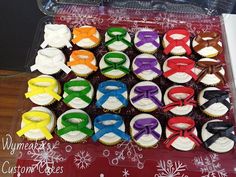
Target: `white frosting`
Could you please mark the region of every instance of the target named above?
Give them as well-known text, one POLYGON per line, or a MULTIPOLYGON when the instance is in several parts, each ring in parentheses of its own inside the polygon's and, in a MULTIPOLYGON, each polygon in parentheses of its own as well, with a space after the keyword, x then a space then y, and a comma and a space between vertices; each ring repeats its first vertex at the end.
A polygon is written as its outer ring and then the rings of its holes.
MULTIPOLYGON (((175 55, 181 55, 186 53, 186 49, 185 51, 184 47, 180 46, 177 46, 173 48, 170 53, 174 54, 175 55)), ((172 37, 170 38, 177 39, 182 39, 186 36, 185 35, 179 34, 174 34, 170 36, 172 37)), ((166 33, 163 38, 163 44, 164 46, 162 47, 166 48, 170 43, 166 40, 166 33)), ((190 46, 190 39, 189 39, 186 44, 189 46, 190 46)))
MULTIPOLYGON (((121 137, 111 132, 106 134, 105 134, 101 137, 99 139, 100 142, 105 144, 108 145, 112 145, 118 143, 121 139, 121 137)), ((107 120, 102 122, 104 123, 102 124, 107 125, 111 125, 116 123, 116 121, 114 120, 107 120)), ((124 121, 121 126, 118 129, 122 131, 123 132, 125 132, 125 126, 124 121)), ((95 134, 100 130, 95 126, 94 125, 94 130, 95 134)))
MULTIPOLYGON (((47 93, 41 93, 43 94, 38 94, 30 97, 29 99, 34 103, 38 105, 47 105, 51 103, 55 100, 54 97, 47 93)), ((37 85, 40 86, 49 86, 50 84, 51 83, 42 82, 38 82, 37 85)), ((54 77, 46 75, 41 75, 37 77, 42 78, 51 78, 57 80, 54 77)), ((60 87, 58 83, 57 85, 53 91, 57 93, 59 93, 60 89, 60 87)), ((26 91, 30 92, 31 90, 28 86, 28 90, 26 91)))
POLYGON ((49 45, 49 46, 57 48, 61 48, 65 46, 70 47, 72 47, 71 43, 70 45, 71 34, 70 30, 66 25, 62 24, 46 24, 44 30, 44 41, 41 45, 42 48, 44 48, 49 45))
MULTIPOLYGON (((188 151, 193 149, 195 147, 195 143, 190 139, 187 137, 180 137, 180 136, 170 145, 173 147, 178 150, 184 151, 188 151)), ((173 125, 184 130, 185 129, 189 127, 189 125, 185 123, 178 123, 173 125)), ((166 129, 166 135, 167 139, 170 135, 174 134, 167 128, 166 129)), ((198 129, 194 128, 193 134, 197 136, 197 130, 198 129)))
MULTIPOLYGON (((159 76, 157 73, 151 70, 144 70, 144 71, 138 74, 137 75, 144 80, 152 80, 159 76)), ((134 71, 138 68, 136 64, 135 63, 136 59, 139 58, 152 58, 158 60, 154 57, 156 56, 149 54, 141 54, 137 56, 136 56, 134 60, 133 61, 132 66, 132 70, 134 71)), ((160 71, 161 69, 159 62, 157 61, 157 65, 156 63, 155 68, 159 69, 160 71)))
MULTIPOLYGON (((46 113, 48 113, 50 116, 50 123, 46 126, 50 133, 51 132, 52 132, 54 128, 55 124, 55 119, 56 119, 54 115, 49 109, 45 107, 37 106, 38 107, 34 107, 29 111, 40 111, 46 113)), ((34 130, 30 130, 23 135, 28 139, 33 140, 40 140, 45 138, 45 136, 40 129, 32 129, 34 130)), ((31 120, 37 121, 41 120, 37 117, 32 117, 31 120)), ((22 120, 21 125, 21 130, 24 126, 25 128, 25 124, 22 120)))
MULTIPOLYGON (((210 46, 209 47, 205 47, 198 51, 196 51, 197 53, 204 57, 212 57, 210 56, 214 55, 213 57, 217 55, 218 55, 218 53, 217 49, 213 48, 215 47, 210 46)), ((196 37, 195 37, 192 42, 192 46, 194 47, 198 45, 199 44, 196 40, 196 37)), ((209 40, 213 38, 210 37, 207 37, 203 38, 203 40, 209 40)), ((218 45, 222 46, 222 42, 220 41, 219 40, 218 45)))
MULTIPOLYGON (((225 105, 219 102, 220 103, 215 103, 211 105, 207 108, 203 110, 206 114, 209 114, 215 117, 219 117, 225 115, 229 110, 225 105)), ((208 87, 206 88, 200 92, 198 98, 199 106, 201 106, 208 101, 210 100, 205 99, 203 96, 205 91, 210 90, 221 90, 215 87, 208 87)), ((225 99, 230 103, 230 99, 229 98, 225 99)))
MULTIPOLYGON (((60 136, 62 138, 66 141, 68 142, 72 142, 73 143, 78 142, 86 138, 87 136, 87 135, 80 131, 72 131, 70 132, 69 132, 60 136)), ((62 116, 69 113, 81 113, 89 115, 85 112, 85 111, 77 109, 72 109, 70 110, 69 110, 65 112, 58 118, 57 123, 57 129, 59 130, 64 128, 65 126, 63 125, 61 119, 62 121, 62 116)), ((82 119, 72 118, 68 120, 70 121, 68 122, 76 123, 80 123, 82 119)), ((90 118, 88 119, 89 121, 86 127, 89 129, 93 128, 92 127, 91 119, 90 118)))
MULTIPOLYGON (((156 51, 158 48, 154 45, 151 43, 145 43, 145 44, 138 47, 136 44, 141 40, 138 38, 138 33, 142 31, 142 32, 145 31, 155 31, 151 29, 143 29, 139 31, 135 34, 134 41, 135 47, 139 50, 143 52, 151 53, 156 51)), ((160 44, 160 40, 159 36, 158 36, 155 41, 159 44, 160 44)))
MULTIPOLYGON (((221 80, 214 74, 206 74, 202 79, 200 82, 204 83, 206 85, 215 85, 219 83, 220 83, 221 80)), ((220 62, 219 60, 208 58, 203 58, 198 61, 207 61, 216 62, 220 62)), ((198 76, 202 70, 200 68, 196 67, 195 70, 195 72, 198 76)), ((222 66, 220 71, 219 71, 223 76, 225 75, 225 71, 223 67, 224 66, 222 66)))
MULTIPOLYGON (((130 60, 129 58, 125 53, 121 52, 109 52, 105 54, 101 59, 99 64, 100 70, 101 70, 107 67, 108 66, 110 66, 106 64, 104 59, 105 55, 107 55, 109 53, 120 53, 125 55, 126 57, 126 61, 123 65, 124 67, 129 68, 130 66, 130 60)), ((108 72, 104 73, 104 75, 108 77, 110 76, 113 77, 111 76, 118 78, 122 77, 127 73, 125 73, 122 71, 118 69, 114 69, 108 72)), ((121 60, 118 58, 109 58, 110 61, 114 62, 118 62, 121 60)))
MULTIPOLYGON (((71 66, 71 69, 75 74, 80 75, 87 75, 91 73, 92 72, 94 71, 89 67, 86 65, 82 64, 79 64, 71 66)), ((91 62, 91 64, 96 66, 96 59, 95 56, 91 62)), ((79 55, 79 58, 83 59, 87 59, 88 57, 84 55, 79 55)), ((70 57, 69 61, 74 61, 74 60, 70 55, 70 57)))
POLYGON ((49 74, 49 75, 57 73, 61 70, 68 74, 70 72, 70 68, 64 64, 66 60, 64 55, 63 52, 56 48, 52 48, 48 47, 50 48, 41 49, 39 50, 37 55, 35 59, 35 64, 30 67, 31 71, 33 71, 37 70, 44 74, 49 74))
MULTIPOLYGON (((186 105, 182 106, 177 106, 170 110, 170 112, 171 112, 176 115, 185 115, 191 112, 193 108, 193 105, 186 105)), ((172 103, 174 102, 170 100, 168 96, 168 92, 173 88, 178 87, 185 87, 180 85, 175 85, 173 86, 168 88, 165 93, 164 96, 163 100, 164 100, 165 105, 167 105, 171 103, 172 103)), ((177 93, 173 95, 172 96, 180 100, 183 99, 184 99, 189 95, 186 93, 177 93)), ((194 97, 194 95, 192 99, 193 101, 194 97)))
MULTIPOLYGON (((94 47, 99 43, 96 43, 89 38, 85 38, 81 39, 78 43, 77 41, 76 45, 83 48, 89 48, 94 47)), ((98 39, 99 42, 100 40, 100 35, 98 31, 96 29, 96 32, 93 36, 98 39)), ((93 26, 83 26, 81 27, 79 28, 86 28, 91 27, 93 26)), ((75 38, 78 36, 74 35, 73 34, 73 38, 75 38)))
MULTIPOLYGON (((222 137, 218 138, 213 144, 211 144, 208 148, 215 152, 222 153, 228 152, 229 151, 233 148, 235 143, 234 142, 234 141, 226 137, 222 137)), ((212 120, 207 122, 203 125, 201 134, 203 142, 204 141, 205 141, 209 138, 213 136, 215 134, 210 133, 206 128, 208 123, 211 122, 218 122, 223 120, 216 119, 214 120, 212 120)), ((234 130, 232 133, 234 134, 234 130)))
MULTIPOLYGON (((101 106, 105 109, 109 110, 114 111, 123 107, 124 105, 116 98, 118 97, 114 97, 112 96, 108 98, 101 106)), ((102 93, 98 90, 97 89, 96 99, 99 100, 104 94, 102 93)), ((107 86, 107 89, 111 90, 115 90, 119 87, 113 86, 107 86)), ((128 97, 128 92, 126 91, 122 93, 122 95, 126 100, 128 97)))
MULTIPOLYGON (((114 42, 108 46, 109 50, 114 51, 123 51, 127 49, 128 47, 126 44, 121 41, 116 41, 114 42)), ((123 38, 125 39, 130 42, 131 42, 131 38, 128 32, 127 32, 126 36, 123 38)), ((107 33, 106 31, 105 36, 105 42, 109 41, 111 38, 107 33)), ((115 32, 112 34, 117 35, 122 34, 118 32, 115 32)))
MULTIPOLYGON (((130 133, 132 137, 133 137, 139 132, 135 129, 134 128, 134 123, 138 120, 146 118, 152 118, 157 120, 158 122, 158 126, 153 130, 156 132, 160 134, 161 137, 162 132, 162 128, 160 122, 153 116, 149 114, 141 113, 143 114, 139 114, 132 118, 132 120, 130 122, 130 129, 131 127, 130 133)), ((142 135, 138 140, 133 139, 136 143, 143 147, 151 147, 155 145, 159 142, 159 140, 155 138, 152 134, 146 134, 142 135)))
MULTIPOLYGON (((70 107, 78 109, 84 108, 88 106, 90 104, 86 102, 81 99, 82 98, 75 97, 75 98, 71 100, 68 104, 70 107)), ((82 86, 74 86, 69 88, 71 89, 69 90, 75 91, 79 91, 84 89, 84 87, 82 86)), ((91 98, 92 98, 94 93, 94 89, 91 83, 90 82, 91 89, 87 94, 88 97, 91 98)), ((81 80, 85 80, 85 79, 77 77, 77 78, 69 80, 72 81, 77 80, 77 81, 81 80)), ((65 91, 63 94, 63 98, 67 97, 68 95, 65 91)))
MULTIPOLYGON (((172 75, 168 76, 168 79, 172 81, 172 82, 179 83, 185 83, 189 82, 192 78, 193 77, 188 74, 184 72, 177 72, 172 75)), ((172 69, 167 66, 167 61, 172 60, 172 59, 175 60, 175 58, 187 59, 189 58, 182 56, 184 57, 177 56, 173 56, 171 57, 170 57, 164 62, 163 67, 163 72, 170 71, 168 70, 172 69)), ((194 68, 190 70, 193 72, 195 72, 195 68, 194 68)))
POLYGON ((131 89, 130 94, 130 101, 133 106, 138 109, 142 111, 149 112, 154 110, 158 108, 158 107, 151 99, 147 98, 143 98, 134 103, 132 100, 132 98, 133 98, 137 95, 134 91, 135 87, 140 86, 157 86, 158 88, 158 92, 155 96, 157 99, 161 101, 162 99, 162 94, 160 88, 155 83, 148 81, 143 81, 138 83, 131 89))

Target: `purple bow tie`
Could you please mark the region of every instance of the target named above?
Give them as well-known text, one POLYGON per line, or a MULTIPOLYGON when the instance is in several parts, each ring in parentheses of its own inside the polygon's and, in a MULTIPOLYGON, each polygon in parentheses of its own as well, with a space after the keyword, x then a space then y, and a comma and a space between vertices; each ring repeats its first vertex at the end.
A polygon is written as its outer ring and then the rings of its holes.
POLYGON ((151 43, 152 44, 158 48, 160 45, 159 43, 155 41, 158 37, 159 37, 157 33, 153 31, 142 31, 140 32, 139 32, 137 36, 140 40, 140 41, 136 43, 136 46, 139 47, 147 43, 151 43))
POLYGON ((134 136, 134 139, 137 140, 142 136, 146 134, 150 134, 154 136, 155 138, 159 140, 160 138, 160 134, 154 130, 158 127, 158 121, 156 119, 152 118, 145 118, 143 119, 142 119, 135 121, 134 125, 134 129, 138 131, 134 136))
POLYGON ((155 96, 158 92, 158 87, 156 86, 149 85, 151 86, 139 86, 135 87, 134 91, 137 95, 131 99, 134 103, 144 98, 146 98, 150 99, 159 107, 161 107, 163 105, 157 97, 155 96))
POLYGON ((136 74, 138 74, 146 70, 151 70, 159 75, 163 74, 161 73, 163 72, 155 67, 157 64, 157 60, 154 58, 136 58, 135 62, 134 63, 138 68, 133 72, 136 74))

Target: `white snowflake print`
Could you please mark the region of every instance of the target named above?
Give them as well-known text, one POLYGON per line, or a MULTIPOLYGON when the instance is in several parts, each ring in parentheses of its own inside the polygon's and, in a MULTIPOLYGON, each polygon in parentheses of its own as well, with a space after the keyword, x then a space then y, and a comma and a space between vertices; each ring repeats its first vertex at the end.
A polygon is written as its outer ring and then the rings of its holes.
MULTIPOLYGON (((131 161, 136 163, 137 168, 141 169, 144 168, 144 163, 140 160, 143 158, 143 154, 139 153, 143 150, 138 145, 134 144, 130 141, 131 142, 124 141, 116 146, 116 148, 119 150, 115 151, 115 156, 111 161, 112 164, 114 165, 118 165, 120 161, 123 161, 127 159, 130 159, 131 161)), ((103 152, 103 156, 107 157, 111 154, 109 150, 105 149, 103 152)))
POLYGON ((27 152, 28 155, 32 158, 33 162, 35 162, 32 166, 34 170, 37 170, 42 173, 42 170, 45 174, 49 175, 52 173, 55 167, 55 163, 63 162, 65 160, 60 153, 56 151, 59 147, 60 142, 58 141, 57 141, 54 143, 47 143, 46 141, 42 141, 37 147, 27 152))
POLYGON ((128 177, 130 175, 128 170, 126 169, 125 169, 122 171, 123 177, 128 177))
POLYGON ((78 169, 84 169, 88 168, 91 164, 92 160, 92 157, 89 152, 85 151, 79 151, 79 152, 75 154, 74 159, 74 163, 78 169))
POLYGON ((187 177, 189 176, 183 173, 186 171, 187 166, 181 162, 179 161, 175 161, 169 160, 165 161, 160 160, 157 165, 157 169, 158 173, 153 176, 156 177, 187 177))
POLYGON ((222 169, 221 163, 220 165, 219 160, 220 160, 217 154, 213 153, 205 157, 199 156, 194 158, 194 165, 201 170, 202 176, 203 177, 226 177, 228 176, 227 173, 223 167, 222 169))

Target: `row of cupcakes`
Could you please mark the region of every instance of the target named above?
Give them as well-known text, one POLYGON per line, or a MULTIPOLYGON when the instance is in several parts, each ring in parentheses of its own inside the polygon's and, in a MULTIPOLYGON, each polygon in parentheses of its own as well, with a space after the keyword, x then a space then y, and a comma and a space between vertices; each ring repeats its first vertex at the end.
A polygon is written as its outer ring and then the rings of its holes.
MULTIPOLYGON (((202 83, 206 85, 216 85, 220 83, 225 83, 225 71, 223 65, 220 60, 215 59, 211 58, 203 58, 196 62, 186 57, 174 56, 167 58, 162 66, 162 70, 157 58, 153 55, 149 54, 140 54, 134 58, 132 64, 131 69, 135 75, 139 78, 143 80, 152 80, 158 77, 163 74, 163 76, 176 83, 187 83, 192 79, 202 83)), ((67 64, 65 64, 66 60, 65 56, 59 49, 53 48, 40 49, 36 58, 35 63, 31 68, 31 71, 39 70, 43 74, 49 74, 49 75, 57 73, 61 70, 68 73, 72 70, 76 75, 82 77, 86 77, 93 72, 98 70, 97 62, 95 57, 93 53, 89 51, 85 50, 77 50, 73 51, 67 64)), ((125 53, 121 52, 107 52, 101 59, 99 63, 99 68, 102 74, 109 78, 116 79, 120 78, 124 76, 130 72, 130 67, 131 63, 129 57, 125 53)))
MULTIPOLYGON (((85 111, 78 109, 71 109, 65 112, 56 119, 55 115, 48 108, 39 106, 37 107, 33 107, 30 111, 26 112, 22 116, 21 129, 17 133, 18 136, 23 136, 30 140, 38 140, 45 139, 49 140, 53 138, 52 132, 53 132, 56 125, 56 134, 66 142, 75 143, 81 142, 91 136, 93 141, 98 141, 103 144, 108 145, 114 145, 123 140, 128 141, 132 140, 142 147, 148 148, 156 146, 160 140, 163 133, 163 128, 157 118, 149 114, 143 113, 133 117, 130 122, 130 130, 129 128, 130 135, 126 134, 125 125, 123 119, 120 115, 107 113, 94 118, 93 125, 89 115, 85 111)), ((182 117, 173 117, 168 120, 165 130, 165 135, 166 139, 164 143, 167 148, 173 147, 178 150, 185 151, 189 151, 195 148, 195 146, 200 146, 203 142, 205 147, 213 151, 221 153, 228 152, 233 148, 236 141, 236 137, 233 132, 234 128, 233 124, 216 119, 207 122, 202 126, 201 135, 201 141, 198 136, 198 132, 195 126, 195 121, 190 117, 180 116, 182 117)))
MULTIPOLYGON (((80 47, 85 49, 89 49, 93 48, 97 46, 101 43, 101 36, 99 32, 95 27, 91 26, 87 26, 75 27, 72 32, 72 36, 70 29, 66 25, 60 24, 46 24, 44 30, 44 41, 41 45, 42 49, 48 46, 59 48, 66 46, 68 47, 72 47, 70 41, 80 47)), ((190 45, 191 41, 190 38, 191 34, 185 29, 171 29, 164 34, 162 42, 162 45, 164 49, 164 53, 167 54, 178 55, 191 54, 192 52, 190 45)), ((215 32, 205 32, 199 34, 193 39, 192 43, 192 47, 195 52, 204 57, 214 57, 221 53, 223 49, 220 35, 215 32)), ((123 51, 132 46, 131 37, 127 30, 123 28, 117 27, 111 27, 106 31, 105 36, 105 44, 110 51, 123 51)), ((161 45, 160 35, 155 30, 149 29, 142 29, 135 33, 134 40, 134 46, 140 51, 144 53, 155 53, 161 45)))
MULTIPOLYGON (((196 95, 195 90, 191 87, 176 85, 172 86, 166 90, 163 97, 160 87, 155 83, 150 81, 142 81, 133 86, 129 93, 129 99, 132 105, 137 109, 144 112, 150 112, 162 107, 165 112, 171 111, 170 112, 176 115, 186 115, 192 112, 194 106, 197 106, 197 102, 194 100, 196 95)), ((96 93, 96 106, 110 111, 116 111, 128 105, 128 91, 127 86, 122 82, 113 80, 110 80, 99 83, 96 93)), ((45 75, 41 75, 28 81, 28 92, 24 95, 34 103, 42 106, 51 104, 57 100, 61 100, 61 87, 58 81, 51 76, 45 75)), ((72 108, 81 109, 86 108, 92 102, 95 91, 92 84, 88 80, 78 77, 66 82, 63 86, 63 102, 72 108)), ((215 87, 207 87, 198 94, 198 105, 204 113, 212 117, 220 117, 226 114, 230 110, 231 106, 230 100, 228 92, 215 87)))

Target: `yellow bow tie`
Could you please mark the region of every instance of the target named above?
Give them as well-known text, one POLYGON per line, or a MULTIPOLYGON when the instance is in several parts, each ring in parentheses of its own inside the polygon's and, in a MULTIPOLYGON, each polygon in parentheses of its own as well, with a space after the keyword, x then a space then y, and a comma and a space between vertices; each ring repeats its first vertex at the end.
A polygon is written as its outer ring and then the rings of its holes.
POLYGON ((47 140, 49 140, 53 138, 47 127, 47 126, 50 122, 50 115, 47 113, 39 111, 31 111, 24 113, 22 116, 22 120, 25 125, 23 128, 18 131, 17 130, 17 135, 20 136, 21 136, 27 132, 31 130, 38 130, 38 129, 43 133, 47 140), (35 117, 39 118, 41 120, 32 120, 32 118, 36 118, 35 117))

